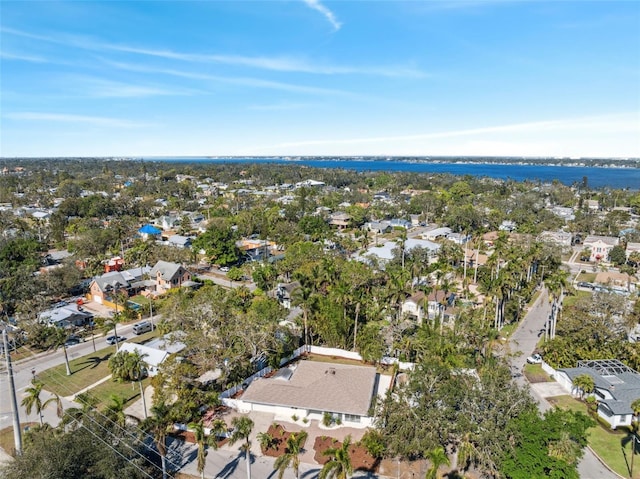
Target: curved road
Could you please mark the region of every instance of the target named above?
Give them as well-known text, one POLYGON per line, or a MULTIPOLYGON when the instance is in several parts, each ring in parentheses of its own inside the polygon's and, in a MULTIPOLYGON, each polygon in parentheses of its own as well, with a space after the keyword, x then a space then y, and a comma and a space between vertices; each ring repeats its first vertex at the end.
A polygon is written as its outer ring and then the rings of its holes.
MULTIPOLYGON (((539 340, 538 333, 543 327, 551 311, 547 290, 543 289, 541 294, 509 341, 509 348, 512 354, 510 361, 512 370, 521 373, 526 362, 526 357, 532 354, 539 340)), ((582 479, 617 479, 621 477, 602 464, 588 447, 578 467, 579 474, 582 479)), ((550 403, 544 398, 538 395, 533 389, 529 388, 532 397, 536 400, 541 411, 545 411, 551 407, 550 403)), ((528 382, 522 374, 515 379, 518 384, 528 386, 528 382)))

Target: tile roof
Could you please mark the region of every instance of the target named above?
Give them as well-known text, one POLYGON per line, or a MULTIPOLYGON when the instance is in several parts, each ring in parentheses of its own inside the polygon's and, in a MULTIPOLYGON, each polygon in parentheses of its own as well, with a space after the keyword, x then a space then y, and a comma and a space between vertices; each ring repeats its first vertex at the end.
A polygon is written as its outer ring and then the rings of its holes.
POLYGON ((307 361, 301 361, 289 368, 293 370, 288 380, 281 377, 264 378, 253 381, 243 395, 242 400, 246 402, 331 412, 367 416, 371 403, 376 382, 376 369, 372 367, 359 366, 307 361))

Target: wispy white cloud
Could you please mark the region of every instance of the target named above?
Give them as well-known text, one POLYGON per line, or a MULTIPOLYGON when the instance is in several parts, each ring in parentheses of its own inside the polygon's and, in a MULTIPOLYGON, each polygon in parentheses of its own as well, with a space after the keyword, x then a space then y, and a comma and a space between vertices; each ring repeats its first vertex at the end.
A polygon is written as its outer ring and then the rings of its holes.
POLYGON ((567 132, 579 132, 583 134, 598 134, 616 132, 636 132, 640 135, 640 122, 639 113, 635 112, 568 119, 564 119, 519 123, 495 126, 409 135, 367 137, 343 139, 325 139, 283 143, 268 148, 278 148, 298 146, 341 145, 398 142, 447 138, 466 137, 505 133, 541 133, 562 131, 567 132))
POLYGON ((42 57, 38 56, 19 54, 12 53, 5 51, 0 51, 0 59, 9 60, 22 61, 36 63, 48 63, 48 60, 42 57))
POLYGON ((196 80, 214 82, 258 88, 270 89, 298 93, 304 93, 321 95, 358 96, 355 94, 347 91, 318 87, 299 85, 288 83, 249 77, 230 77, 178 70, 149 67, 120 62, 104 61, 113 67, 134 72, 160 74, 196 80))
POLYGON ((15 112, 5 114, 4 117, 12 120, 35 121, 40 121, 56 123, 72 123, 83 124, 93 126, 122 128, 141 127, 154 126, 149 123, 144 123, 123 119, 107 117, 90 116, 71 114, 66 114, 42 112, 15 112))
POLYGON ((411 65, 353 66, 333 65, 298 57, 284 56, 251 56, 241 55, 207 54, 175 51, 167 49, 158 49, 103 42, 83 36, 76 36, 67 34, 56 36, 37 34, 2 27, 0 31, 15 35, 47 42, 66 45, 85 50, 106 52, 110 51, 134 54, 192 63, 210 63, 245 67, 272 71, 329 75, 345 75, 349 74, 393 77, 426 78, 428 74, 411 65))
POLYGON ((342 23, 338 21, 334 13, 328 8, 324 5, 318 0, 303 0, 304 3, 311 8, 321 13, 330 22, 336 32, 342 27, 342 23))
POLYGON ((99 98, 139 98, 159 96, 186 96, 203 92, 177 87, 170 87, 151 85, 142 85, 115 81, 83 76, 73 75, 65 76, 65 84, 72 85, 80 96, 83 89, 87 96, 99 98))
POLYGON ((319 104, 303 103, 296 103, 285 102, 281 103, 270 104, 256 105, 250 105, 246 108, 249 110, 260 111, 277 111, 298 110, 312 107, 317 108, 319 104))

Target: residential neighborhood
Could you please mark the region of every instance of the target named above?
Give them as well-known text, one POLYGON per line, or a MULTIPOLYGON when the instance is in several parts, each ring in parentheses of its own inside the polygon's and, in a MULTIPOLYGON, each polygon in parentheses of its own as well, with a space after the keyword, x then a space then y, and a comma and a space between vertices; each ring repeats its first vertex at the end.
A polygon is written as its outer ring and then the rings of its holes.
MULTIPOLYGON (((40 170, 34 162, 20 169, 12 166, 0 177, 3 231, 0 243, 2 326, 10 337, 22 423, 32 424, 23 435, 33 437, 40 422, 91 435, 106 429, 115 438, 122 430, 153 435, 155 445, 132 443, 149 460, 139 467, 124 451, 117 461, 133 477, 204 473, 211 466, 182 458, 183 451, 209 451, 212 464, 244 443, 239 460, 244 470, 276 465, 294 438, 305 432, 300 452, 304 467, 320 472, 333 448, 351 444, 351 460, 369 477, 423 477, 429 468, 472 477, 513 477, 514 464, 521 468, 526 439, 508 435, 526 420, 541 434, 543 460, 570 478, 597 462, 605 470, 624 475, 626 449, 609 455, 587 440, 586 430, 621 435, 633 428, 640 413, 639 346, 640 197, 632 191, 617 192, 615 207, 604 192, 554 183, 503 183, 501 196, 493 191, 495 179, 417 176, 347 173, 338 180, 328 170, 228 165, 170 169, 133 160, 66 165, 64 183, 57 176, 30 182, 40 170), (547 455, 559 439, 543 436, 559 421, 576 426, 572 459, 547 455), (537 414, 536 384, 552 383, 560 394, 546 397, 547 404, 564 404, 552 415, 537 414), (515 334, 526 334, 533 348, 514 352, 508 340, 515 334), (541 359, 513 370, 509 357, 535 354, 541 359), (433 453, 446 450, 448 462, 434 466, 433 453), (465 458, 463 444, 469 442, 481 455, 465 458), (496 409, 488 414, 482 406, 490 394, 496 409), (60 404, 62 417, 57 417, 52 404, 60 404), (527 324, 542 321, 535 330, 527 324)), ((7 408, 0 420, 11 445, 12 415, 7 408)), ((2 404, 9 404, 8 392, 2 391, 2 404)))

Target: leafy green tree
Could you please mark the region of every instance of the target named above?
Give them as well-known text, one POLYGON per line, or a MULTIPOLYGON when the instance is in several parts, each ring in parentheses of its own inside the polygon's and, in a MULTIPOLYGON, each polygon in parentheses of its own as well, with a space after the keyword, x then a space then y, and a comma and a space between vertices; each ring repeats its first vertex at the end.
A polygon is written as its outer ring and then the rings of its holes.
POLYGON ((349 449, 351 442, 351 437, 349 434, 344 440, 341 447, 337 448, 329 448, 322 453, 324 455, 329 457, 329 461, 325 463, 320 472, 319 479, 348 479, 353 472, 353 469, 349 453, 349 449))
POLYGON ((295 433, 291 433, 287 439, 287 442, 285 452, 277 458, 274 464, 274 469, 278 470, 278 478, 282 479, 286 470, 291 467, 297 479, 300 479, 300 473, 299 469, 300 463, 300 455, 303 451, 304 445, 308 436, 305 430, 295 433))
POLYGON ((617 245, 612 248, 609 254, 609 260, 614 264, 618 266, 624 265, 627 260, 625 249, 621 245, 617 245))
POLYGON ((192 247, 195 251, 204 250, 206 255, 212 263, 221 266, 226 266, 234 264, 238 262, 240 258, 240 252, 236 244, 236 238, 231 228, 219 225, 213 225, 207 229, 207 231, 196 238, 193 242, 192 247))
POLYGON ((312 241, 318 241, 326 236, 330 229, 326 220, 319 216, 313 216, 305 216, 298 221, 298 226, 303 234, 308 235, 312 241))
POLYGON ((595 425, 594 421, 582 413, 555 409, 546 412, 542 417, 534 410, 521 415, 510 422, 509 427, 515 445, 505 448, 501 471, 507 478, 522 479, 534 477, 542 477, 562 479, 578 479, 577 463, 583 454, 583 449, 587 443, 587 429, 595 425))
POLYGON ((232 445, 238 441, 244 441, 241 448, 245 453, 246 464, 247 468, 247 479, 251 479, 251 455, 250 450, 251 446, 250 437, 252 430, 254 426, 254 422, 249 418, 245 416, 235 417, 232 420, 233 431, 229 439, 229 443, 232 445))

